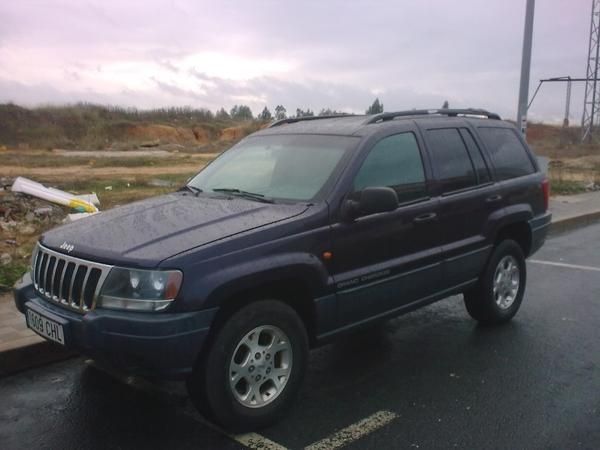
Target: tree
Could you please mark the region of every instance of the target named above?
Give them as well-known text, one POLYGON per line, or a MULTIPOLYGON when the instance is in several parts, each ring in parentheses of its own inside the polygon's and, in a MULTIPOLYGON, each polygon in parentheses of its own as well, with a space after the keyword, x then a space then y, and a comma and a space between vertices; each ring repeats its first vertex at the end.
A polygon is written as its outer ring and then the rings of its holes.
POLYGON ((272 115, 268 108, 265 106, 263 110, 259 115, 258 118, 263 121, 268 121, 272 120, 272 115))
POLYGON ((449 109, 449 102, 446 100, 445 100, 441 108, 442 109, 449 109))
POLYGON ((305 111, 299 108, 297 108, 296 113, 296 117, 300 118, 301 117, 310 117, 314 116, 314 112, 310 110, 310 108, 305 111))
POLYGON ((348 114, 341 111, 338 111, 334 109, 333 110, 330 108, 324 108, 317 114, 320 116, 340 115, 346 115, 348 114))
POLYGON ((234 105, 230 112, 231 118, 235 120, 253 120, 253 114, 251 110, 248 106, 244 105, 234 105))
POLYGON ((366 110, 366 114, 369 115, 378 114, 383 112, 384 110, 384 105, 380 102, 378 98, 376 98, 372 105, 366 110))
POLYGON ((221 109, 217 111, 215 115, 216 119, 222 120, 226 120, 230 119, 230 116, 228 112, 222 107, 221 109))
POLYGON ((287 112, 285 107, 281 105, 277 105, 275 109, 275 119, 277 120, 281 120, 286 118, 286 112, 287 112))

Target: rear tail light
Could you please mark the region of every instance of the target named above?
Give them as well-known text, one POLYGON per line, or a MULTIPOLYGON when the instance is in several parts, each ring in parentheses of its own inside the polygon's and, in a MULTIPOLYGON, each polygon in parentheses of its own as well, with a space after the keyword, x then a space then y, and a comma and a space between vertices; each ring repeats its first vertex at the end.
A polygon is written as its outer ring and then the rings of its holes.
POLYGON ((541 185, 543 193, 544 209, 544 210, 548 210, 549 206, 550 188, 549 180, 547 178, 543 180, 541 185))

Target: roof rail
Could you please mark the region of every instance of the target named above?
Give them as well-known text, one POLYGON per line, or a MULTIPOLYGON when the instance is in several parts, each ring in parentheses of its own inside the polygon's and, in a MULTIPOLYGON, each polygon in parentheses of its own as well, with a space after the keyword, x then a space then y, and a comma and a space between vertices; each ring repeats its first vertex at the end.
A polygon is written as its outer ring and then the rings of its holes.
POLYGON ((345 117, 354 116, 354 114, 338 114, 334 115, 314 116, 293 117, 282 119, 274 122, 266 128, 271 128, 286 124, 294 123, 304 121, 326 119, 345 117))
POLYGON ((403 117, 425 115, 445 115, 451 117, 455 117, 459 115, 468 116, 481 116, 489 118, 487 119, 501 120, 500 115, 481 109, 476 109, 471 108, 467 109, 444 109, 422 110, 410 110, 394 112, 381 113, 368 118, 365 124, 371 124, 385 121, 392 120, 398 117, 403 117))

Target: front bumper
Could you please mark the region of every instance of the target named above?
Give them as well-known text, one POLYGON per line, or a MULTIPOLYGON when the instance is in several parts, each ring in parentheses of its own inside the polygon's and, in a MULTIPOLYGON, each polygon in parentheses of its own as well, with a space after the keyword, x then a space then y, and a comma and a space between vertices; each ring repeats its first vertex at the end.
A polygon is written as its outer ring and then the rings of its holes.
POLYGON ((25 275, 15 287, 14 296, 16 307, 22 314, 28 308, 60 322, 65 330, 66 347, 77 351, 101 363, 129 373, 162 378, 181 378, 190 372, 205 342, 217 308, 203 311, 179 313, 141 313, 96 309, 83 314, 64 309, 45 300, 35 292, 29 275, 25 275))
POLYGON ((550 227, 552 218, 552 214, 549 212, 548 212, 536 217, 529 221, 530 226, 532 235, 531 244, 531 248, 528 256, 530 256, 536 252, 541 248, 545 241, 549 232, 550 227))

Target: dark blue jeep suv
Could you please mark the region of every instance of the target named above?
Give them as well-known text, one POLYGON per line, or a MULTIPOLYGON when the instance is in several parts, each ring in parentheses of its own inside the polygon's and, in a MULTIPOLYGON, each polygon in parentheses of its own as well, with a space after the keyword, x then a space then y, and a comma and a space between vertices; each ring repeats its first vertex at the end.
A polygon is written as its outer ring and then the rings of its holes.
POLYGON ((282 120, 250 136, 215 159, 178 192, 124 206, 52 230, 41 237, 33 256, 31 271, 15 288, 15 301, 30 327, 46 338, 109 365, 146 376, 185 377, 192 400, 203 413, 222 425, 235 430, 252 429, 272 423, 292 403, 306 369, 309 348, 357 327, 396 316, 462 292, 468 313, 479 322, 490 324, 506 322, 515 315, 523 299, 526 279, 525 259, 543 245, 551 218, 548 208, 549 186, 533 155, 514 126, 485 110, 445 110, 386 113, 373 116, 320 117, 282 120))

